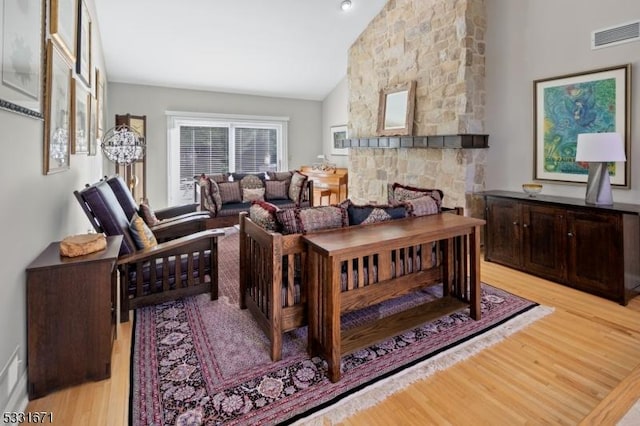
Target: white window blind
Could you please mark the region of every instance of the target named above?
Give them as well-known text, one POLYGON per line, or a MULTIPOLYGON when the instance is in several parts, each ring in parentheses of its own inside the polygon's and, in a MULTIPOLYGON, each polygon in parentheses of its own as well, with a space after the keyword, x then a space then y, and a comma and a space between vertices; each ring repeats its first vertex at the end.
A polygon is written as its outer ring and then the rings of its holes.
POLYGON ((252 173, 265 171, 274 165, 278 164, 278 156, 277 133, 276 129, 264 128, 241 128, 239 127, 235 129, 235 171, 252 172, 252 173))
POLYGON ((193 177, 203 173, 208 174, 229 172, 229 128, 225 127, 181 126, 179 147, 180 153, 180 179, 193 180, 193 177))
POLYGON ((221 114, 181 113, 167 112, 168 120, 168 197, 170 205, 194 202, 199 202, 194 197, 194 177, 199 175, 232 172, 240 172, 253 173, 286 169, 286 135, 288 127, 288 117, 278 117, 230 116, 221 114))

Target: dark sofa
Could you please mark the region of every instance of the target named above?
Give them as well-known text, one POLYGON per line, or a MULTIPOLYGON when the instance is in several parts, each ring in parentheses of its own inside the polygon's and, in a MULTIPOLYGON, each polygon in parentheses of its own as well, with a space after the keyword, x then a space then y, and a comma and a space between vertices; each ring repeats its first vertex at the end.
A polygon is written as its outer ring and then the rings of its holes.
POLYGON ((297 171, 287 171, 283 172, 214 174, 210 175, 203 174, 196 177, 196 199, 200 200, 199 211, 208 212, 211 217, 208 221, 207 228, 219 228, 232 226, 239 223, 239 213, 248 212, 254 200, 264 200, 281 208, 302 207, 308 207, 313 205, 313 182, 303 174, 297 171))

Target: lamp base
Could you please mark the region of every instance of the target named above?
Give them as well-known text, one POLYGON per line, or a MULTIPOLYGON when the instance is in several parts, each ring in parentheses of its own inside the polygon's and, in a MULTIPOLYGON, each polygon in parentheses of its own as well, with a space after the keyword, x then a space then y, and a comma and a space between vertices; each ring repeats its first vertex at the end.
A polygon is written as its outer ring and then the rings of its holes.
POLYGON ((585 201, 587 204, 602 205, 613 205, 613 201, 607 162, 590 162, 585 201))

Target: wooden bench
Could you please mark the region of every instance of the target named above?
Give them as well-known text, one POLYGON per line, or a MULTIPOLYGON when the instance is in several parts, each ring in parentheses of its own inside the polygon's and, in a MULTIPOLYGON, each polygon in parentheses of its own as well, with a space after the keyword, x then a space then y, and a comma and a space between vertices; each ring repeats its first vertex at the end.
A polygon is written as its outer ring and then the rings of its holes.
MULTIPOLYGON (((250 220, 248 214, 243 212, 239 216, 240 240, 240 272, 239 305, 241 309, 249 309, 258 324, 271 341, 270 355, 273 361, 281 360, 282 352, 282 334, 308 324, 307 305, 308 294, 307 247, 302 234, 284 235, 280 233, 268 231, 250 220)), ((438 255, 434 262, 429 261, 429 267, 433 268, 433 276, 436 281, 442 278, 441 247, 429 247, 427 251, 438 255)), ((445 215, 462 215, 462 208, 455 208, 445 215)), ((367 227, 375 227, 381 224, 351 226, 349 229, 359 229, 367 227)), ((418 218, 407 218, 393 221, 394 224, 403 221, 412 221, 418 218)), ((450 276, 464 276, 464 270, 455 274, 450 272, 450 276)), ((457 268, 466 268, 466 263, 460 263, 457 268)), ((318 231, 314 235, 332 231, 318 231)), ((450 287, 460 288, 450 283, 450 287)))
POLYGON ((270 355, 273 362, 281 359, 283 333, 307 325, 307 305, 306 268, 306 250, 300 234, 285 235, 268 231, 251 221, 245 211, 239 214, 240 240, 240 274, 239 303, 240 309, 249 309, 259 325, 271 341, 270 355))

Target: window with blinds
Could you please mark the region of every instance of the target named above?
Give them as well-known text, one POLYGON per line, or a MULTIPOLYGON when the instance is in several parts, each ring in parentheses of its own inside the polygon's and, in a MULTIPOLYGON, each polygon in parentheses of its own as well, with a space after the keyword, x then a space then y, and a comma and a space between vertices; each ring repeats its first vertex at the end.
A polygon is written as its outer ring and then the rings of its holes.
POLYGON ((198 202, 196 192, 194 177, 203 174, 229 173, 233 172, 256 173, 286 169, 286 141, 287 119, 274 117, 268 120, 263 117, 229 116, 196 114, 192 117, 186 116, 171 116, 168 112, 169 140, 169 179, 168 198, 171 205, 194 202, 198 202))

